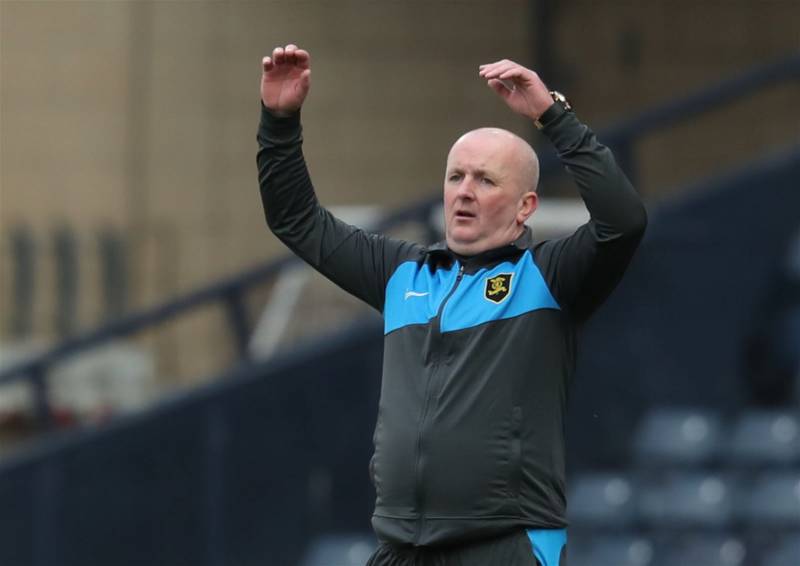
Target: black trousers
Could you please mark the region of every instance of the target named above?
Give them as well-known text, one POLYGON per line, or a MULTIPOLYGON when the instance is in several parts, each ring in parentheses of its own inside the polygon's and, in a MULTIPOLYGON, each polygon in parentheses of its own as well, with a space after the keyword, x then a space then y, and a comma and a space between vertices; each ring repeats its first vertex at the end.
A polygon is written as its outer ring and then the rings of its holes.
POLYGON ((530 539, 524 529, 519 532, 496 538, 440 548, 432 548, 381 544, 367 563, 367 566, 566 566, 566 546, 561 550, 558 564, 541 564, 537 559, 530 539))

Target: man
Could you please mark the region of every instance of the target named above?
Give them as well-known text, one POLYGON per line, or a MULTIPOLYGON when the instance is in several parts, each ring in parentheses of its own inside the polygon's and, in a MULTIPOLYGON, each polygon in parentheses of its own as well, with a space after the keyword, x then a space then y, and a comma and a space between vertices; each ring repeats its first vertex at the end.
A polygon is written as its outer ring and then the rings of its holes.
POLYGON ((537 207, 538 160, 530 145, 509 132, 488 127, 465 134, 451 147, 443 181, 446 242, 425 246, 364 232, 337 220, 317 202, 301 150, 302 139, 299 113, 310 87, 310 55, 289 44, 263 59, 258 163, 261 194, 269 227, 289 248, 339 286, 381 311, 385 321, 383 378, 370 472, 377 494, 372 524, 381 543, 369 565, 564 566, 565 560, 564 412, 576 353, 575 330, 608 295, 620 279, 643 234, 646 223, 645 208, 609 152, 575 116, 561 95, 550 92, 534 72, 508 60, 480 66, 479 74, 512 110, 535 122, 555 146, 578 186, 592 218, 569 237, 535 244, 525 222, 537 207))

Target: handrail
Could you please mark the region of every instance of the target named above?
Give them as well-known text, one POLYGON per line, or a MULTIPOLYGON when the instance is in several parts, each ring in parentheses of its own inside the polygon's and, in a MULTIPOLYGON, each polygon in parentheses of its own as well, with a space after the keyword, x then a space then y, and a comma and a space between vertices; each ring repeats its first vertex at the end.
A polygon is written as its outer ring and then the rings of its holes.
POLYGON ((754 67, 746 71, 721 81, 710 87, 705 87, 678 99, 655 106, 600 132, 599 136, 605 143, 614 148, 616 159, 636 186, 637 167, 632 149, 633 140, 660 128, 667 128, 710 110, 714 110, 750 95, 759 90, 787 80, 800 79, 800 50, 793 54, 784 58, 754 67))
MULTIPOLYGON (((49 422, 49 411, 46 399, 46 373, 54 363, 81 350, 96 346, 115 338, 132 334, 146 327, 165 321, 201 305, 217 301, 224 301, 240 355, 244 359, 248 358, 246 343, 248 331, 242 296, 247 289, 268 279, 287 266, 299 260, 290 255, 250 269, 237 275, 226 278, 176 299, 171 299, 157 306, 122 317, 79 336, 65 340, 47 351, 0 371, 0 385, 27 379, 34 383, 38 419, 45 425, 49 422)), ((658 128, 671 126, 705 111, 747 96, 760 89, 782 81, 800 78, 800 52, 780 60, 757 67, 681 98, 655 106, 600 132, 597 136, 614 147, 618 159, 630 175, 635 169, 630 149, 634 139, 658 128)), ((409 221, 419 221, 427 226, 432 208, 441 202, 438 196, 425 199, 388 215, 373 228, 379 232, 409 221)), ((541 160, 542 174, 550 174, 559 169, 559 159, 550 153, 541 160)))
POLYGON ((800 78, 800 50, 797 53, 782 59, 758 66, 676 100, 661 104, 653 108, 646 110, 603 131, 603 139, 615 141, 628 140, 659 128, 672 126, 677 122, 684 121, 708 110, 713 110, 724 104, 729 104, 758 90, 787 79, 800 78))

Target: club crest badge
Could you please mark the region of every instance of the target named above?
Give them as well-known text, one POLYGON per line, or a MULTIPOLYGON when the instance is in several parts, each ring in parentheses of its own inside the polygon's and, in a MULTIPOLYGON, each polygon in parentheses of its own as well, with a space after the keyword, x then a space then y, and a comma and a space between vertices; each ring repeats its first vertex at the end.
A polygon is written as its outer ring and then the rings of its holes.
POLYGON ((486 279, 485 284, 484 297, 488 300, 495 303, 500 303, 508 297, 511 287, 511 282, 513 273, 503 273, 486 279))

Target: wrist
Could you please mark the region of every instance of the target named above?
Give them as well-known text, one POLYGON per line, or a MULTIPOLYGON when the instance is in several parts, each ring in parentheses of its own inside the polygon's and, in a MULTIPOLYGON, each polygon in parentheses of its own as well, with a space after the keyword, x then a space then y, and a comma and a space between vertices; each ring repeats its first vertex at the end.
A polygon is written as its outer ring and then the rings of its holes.
POLYGON ((555 120, 563 113, 572 111, 572 107, 570 103, 564 95, 557 91, 550 91, 549 94, 551 98, 550 105, 534 121, 536 126, 539 131, 555 120))

